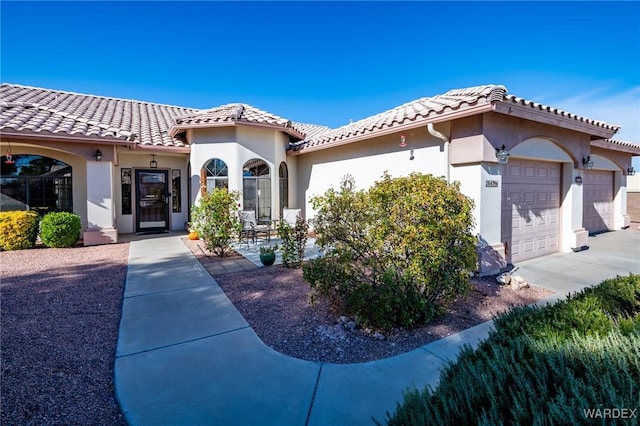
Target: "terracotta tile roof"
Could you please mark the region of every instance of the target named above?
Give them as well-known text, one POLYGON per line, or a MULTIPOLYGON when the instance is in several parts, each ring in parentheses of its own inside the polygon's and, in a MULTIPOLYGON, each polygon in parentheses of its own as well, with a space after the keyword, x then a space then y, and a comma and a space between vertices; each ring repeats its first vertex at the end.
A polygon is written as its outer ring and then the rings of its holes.
POLYGON ((588 124, 593 126, 612 131, 614 133, 618 131, 621 127, 619 126, 581 116, 556 108, 525 99, 512 95, 506 95, 502 103, 507 105, 511 104, 528 107, 527 109, 548 113, 580 123, 588 124))
POLYGON ((336 145, 358 141, 363 139, 425 125, 430 122, 442 121, 490 111, 500 112, 506 114, 519 106, 523 106, 528 110, 540 111, 544 116, 540 120, 548 120, 548 113, 576 122, 576 126, 584 124, 589 125, 596 136, 612 135, 621 127, 582 117, 507 94, 507 89, 500 85, 484 85, 474 87, 452 90, 440 95, 421 98, 361 120, 349 124, 336 129, 332 129, 308 135, 303 142, 292 146, 291 150, 301 152, 327 148, 336 145))
POLYGON ((358 140, 364 137, 372 137, 394 127, 395 132, 407 127, 413 127, 417 124, 425 124, 438 116, 468 108, 489 103, 496 98, 502 99, 506 90, 503 86, 491 85, 486 85, 466 89, 452 90, 442 95, 421 98, 361 120, 305 138, 305 143, 292 148, 296 151, 319 149, 323 144, 328 146, 352 139, 358 140))
POLYGON ((175 117, 193 113, 198 110, 193 109, 129 100, 73 93, 4 83, 0 87, 0 131, 7 134, 12 132, 28 135, 53 135, 75 137, 88 137, 102 139, 106 141, 128 141, 143 145, 162 147, 183 147, 187 144, 181 138, 169 136, 168 131, 173 124, 175 117))
POLYGON ((173 131, 174 133, 178 130, 190 127, 223 126, 239 124, 243 123, 248 124, 255 124, 263 126, 280 128, 284 131, 297 138, 302 139, 304 135, 300 130, 296 128, 290 120, 281 117, 259 109, 247 104, 239 103, 232 103, 213 108, 205 111, 200 111, 190 115, 180 117, 176 119, 176 124, 173 131))
POLYGON ((616 151, 628 152, 636 155, 640 155, 640 145, 631 142, 612 139, 601 139, 597 140, 591 141, 591 146, 595 146, 616 151))

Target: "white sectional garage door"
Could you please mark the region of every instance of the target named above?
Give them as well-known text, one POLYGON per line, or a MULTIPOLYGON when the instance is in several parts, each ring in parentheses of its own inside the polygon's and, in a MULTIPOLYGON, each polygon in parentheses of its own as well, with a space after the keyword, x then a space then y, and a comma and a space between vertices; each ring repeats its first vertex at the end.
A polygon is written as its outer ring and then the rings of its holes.
POLYGON ((610 171, 585 170, 583 180, 583 226, 589 233, 593 233, 605 231, 613 229, 613 191, 614 173, 610 171))
POLYGON ((560 211, 561 163, 526 160, 511 159, 504 169, 502 200, 502 228, 503 240, 507 242, 507 258, 513 263, 559 251, 560 211))

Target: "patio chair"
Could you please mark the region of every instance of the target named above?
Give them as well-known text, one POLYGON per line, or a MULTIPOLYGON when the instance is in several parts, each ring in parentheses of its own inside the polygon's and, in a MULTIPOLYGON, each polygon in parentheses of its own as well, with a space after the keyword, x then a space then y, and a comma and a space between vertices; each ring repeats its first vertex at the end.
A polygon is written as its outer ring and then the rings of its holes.
POLYGON ((248 245, 250 239, 254 244, 259 235, 266 235, 267 241, 271 242, 270 241, 271 231, 271 226, 267 225, 258 225, 256 218, 255 211, 239 211, 239 217, 242 227, 240 234, 240 241, 245 237, 248 245))
POLYGON ((294 227, 296 224, 297 217, 301 215, 301 209, 294 209, 284 208, 283 210, 282 217, 282 221, 288 224, 289 226, 294 227))

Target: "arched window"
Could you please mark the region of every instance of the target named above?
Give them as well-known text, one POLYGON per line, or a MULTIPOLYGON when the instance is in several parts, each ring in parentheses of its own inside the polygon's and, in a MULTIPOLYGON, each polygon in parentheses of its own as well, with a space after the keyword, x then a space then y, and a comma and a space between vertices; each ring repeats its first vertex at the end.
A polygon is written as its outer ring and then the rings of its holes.
POLYGON ((220 159, 215 158, 208 161, 205 164, 203 168, 205 172, 204 174, 206 178, 206 187, 208 192, 212 191, 216 188, 228 188, 228 169, 226 163, 220 159))
POLYGON ((72 174, 72 167, 64 162, 52 158, 36 155, 21 154, 13 155, 10 161, 4 156, 0 158, 0 189, 1 195, 0 210, 4 211, 17 210, 34 210, 44 213, 51 211, 73 211, 72 174))
POLYGON ((279 202, 280 200, 279 212, 281 216, 283 209, 289 207, 288 194, 288 170, 287 166, 285 162, 281 162, 279 168, 279 202))
POLYGON ((271 177, 269 165, 264 160, 258 159, 251 159, 244 164, 243 169, 243 200, 244 210, 255 210, 258 222, 266 222, 271 220, 271 177))

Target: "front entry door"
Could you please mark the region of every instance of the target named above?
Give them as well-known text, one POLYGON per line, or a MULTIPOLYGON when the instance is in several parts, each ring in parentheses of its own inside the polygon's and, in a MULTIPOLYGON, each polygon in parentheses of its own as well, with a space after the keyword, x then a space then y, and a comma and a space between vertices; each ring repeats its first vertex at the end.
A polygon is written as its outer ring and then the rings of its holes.
POLYGON ((168 178, 168 172, 155 170, 136 170, 136 232, 159 232, 168 231, 169 227, 169 197, 167 184, 168 178))

